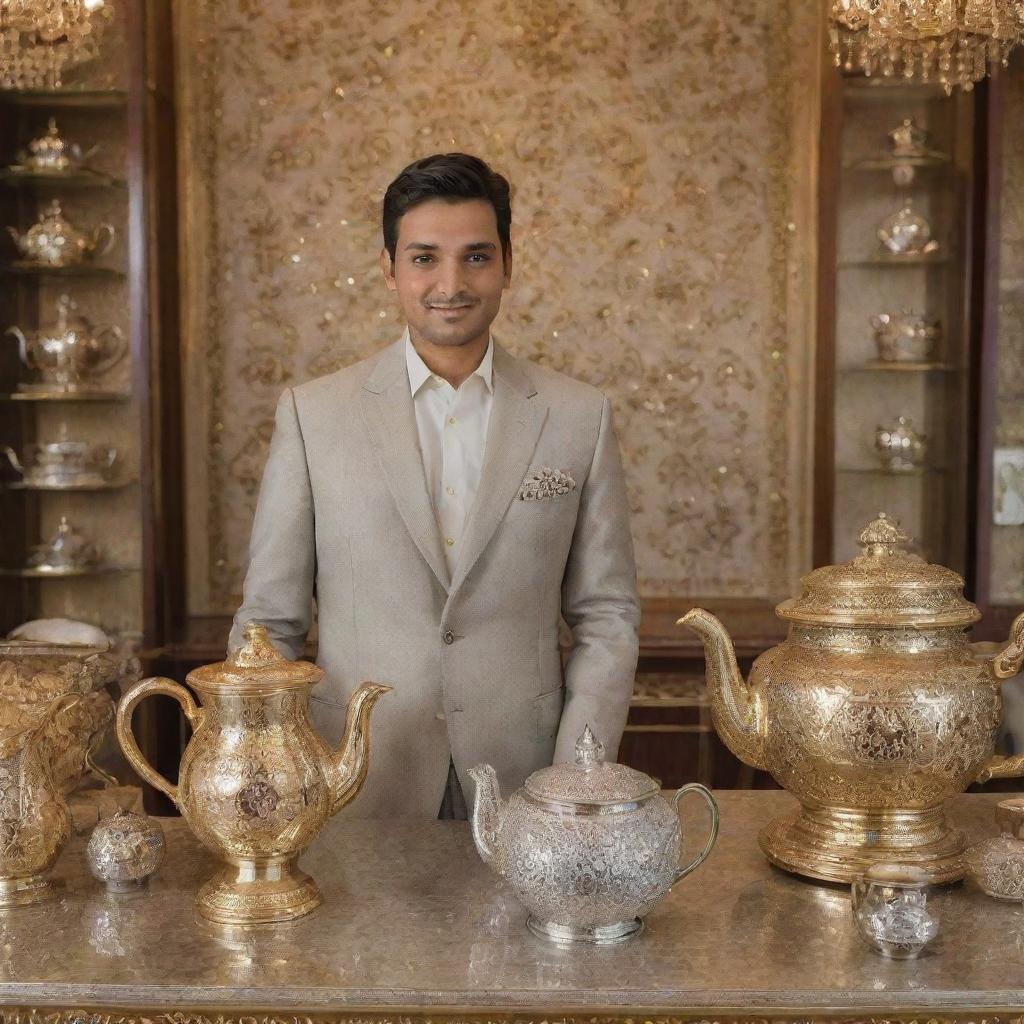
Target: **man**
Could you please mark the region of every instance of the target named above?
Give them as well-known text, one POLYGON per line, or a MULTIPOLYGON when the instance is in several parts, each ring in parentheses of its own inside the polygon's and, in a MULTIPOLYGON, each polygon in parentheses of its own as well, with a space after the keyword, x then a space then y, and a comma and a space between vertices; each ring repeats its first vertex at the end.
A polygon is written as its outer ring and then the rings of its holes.
POLYGON ((592 387, 509 355, 489 335, 512 271, 509 183, 478 158, 453 153, 419 160, 402 171, 385 194, 381 263, 387 287, 395 293, 409 327, 402 339, 370 359, 283 393, 253 528, 243 604, 236 615, 229 646, 240 646, 245 622, 261 621, 287 656, 298 657, 310 624, 314 595, 319 623, 319 663, 327 673, 312 702, 313 720, 329 740, 338 740, 349 694, 365 679, 394 686, 373 711, 369 776, 353 807, 360 814, 464 817, 467 770, 482 761, 494 765, 506 790, 521 785, 527 774, 556 760, 573 760, 575 742, 588 723, 613 758, 624 727, 637 659, 639 614, 625 487, 608 401, 592 387), (572 629, 575 643, 563 672, 558 643, 560 615, 572 629))

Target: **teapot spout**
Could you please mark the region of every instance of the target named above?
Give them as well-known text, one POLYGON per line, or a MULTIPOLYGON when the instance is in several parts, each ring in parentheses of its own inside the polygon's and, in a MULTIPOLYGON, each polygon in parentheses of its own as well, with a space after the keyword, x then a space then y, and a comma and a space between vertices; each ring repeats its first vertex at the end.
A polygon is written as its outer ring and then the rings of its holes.
POLYGON ((353 695, 348 705, 345 726, 341 744, 330 756, 330 777, 332 793, 332 814, 338 812, 358 794, 366 778, 369 766, 369 723, 372 709, 381 696, 392 690, 390 686, 365 682, 353 695))
POLYGON ((499 874, 496 843, 498 830, 504 806, 495 770, 490 764, 481 764, 468 771, 475 784, 475 792, 471 814, 471 829, 474 842, 483 861, 499 874))
POLYGON ((721 621, 703 609, 695 608, 678 620, 677 625, 687 626, 700 636, 704 647, 706 662, 706 676, 712 704, 712 715, 715 728, 732 752, 748 765, 760 769, 764 768, 762 708, 758 695, 752 692, 740 673, 731 639, 721 621))
POLYGON ((7 226, 6 229, 20 251, 23 251, 23 236, 19 233, 17 229, 11 226, 7 226))

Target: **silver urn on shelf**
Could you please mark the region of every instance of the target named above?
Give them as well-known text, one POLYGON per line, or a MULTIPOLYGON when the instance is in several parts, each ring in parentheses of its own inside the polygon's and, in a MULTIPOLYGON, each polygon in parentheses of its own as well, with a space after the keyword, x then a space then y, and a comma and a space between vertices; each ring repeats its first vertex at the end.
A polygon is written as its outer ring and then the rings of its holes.
POLYGON ((42 382, 37 385, 19 385, 19 390, 30 391, 39 389, 73 391, 94 386, 95 380, 119 362, 127 352, 126 338, 119 327, 112 325, 97 328, 85 317, 78 313, 78 306, 67 294, 59 296, 56 307, 57 319, 28 335, 17 325, 9 327, 6 332, 18 340, 20 359, 26 367, 39 373, 42 382))
POLYGON ((937 345, 942 336, 940 321, 910 310, 894 313, 881 313, 870 316, 870 320, 880 361, 890 363, 924 363, 932 359, 937 345))
POLYGON ((918 432, 914 427, 911 418, 899 415, 892 424, 877 426, 875 434, 875 449, 885 470, 892 472, 912 472, 922 467, 927 447, 927 436, 918 432))
POLYGON ((604 750, 588 726, 576 744, 575 764, 556 764, 533 773, 521 788, 503 802, 493 767, 483 764, 469 771, 476 784, 471 820, 473 839, 483 860, 506 881, 529 912, 528 926, 535 935, 560 943, 586 942, 609 945, 640 933, 644 917, 667 893, 671 886, 698 867, 710 853, 718 834, 718 807, 710 792, 697 782, 681 787, 670 801, 661 796, 658 782, 638 770, 604 760, 604 750), (694 791, 707 803, 712 818, 709 836, 699 856, 680 867, 681 833, 678 805, 681 798, 694 791))
POLYGON ((67 516, 61 516, 57 529, 49 540, 35 547, 27 560, 26 567, 37 574, 64 575, 75 575, 95 569, 100 564, 100 552, 94 544, 72 526, 67 516))
POLYGON ((101 821, 93 830, 86 849, 86 858, 91 873, 106 886, 108 891, 117 893, 134 891, 142 887, 160 865, 164 857, 165 843, 162 829, 154 819, 122 809, 115 814, 101 821))
POLYGON ((51 442, 36 442, 25 444, 21 456, 8 445, 2 448, 12 466, 22 477, 24 486, 58 489, 101 487, 109 483, 118 452, 116 448, 74 440, 60 440, 51 442))
POLYGON ((37 223, 22 233, 12 226, 7 228, 23 259, 38 266, 65 267, 77 265, 93 257, 103 255, 110 251, 115 237, 115 229, 107 223, 99 225, 90 236, 78 230, 65 217, 59 200, 53 199, 43 210, 37 223))

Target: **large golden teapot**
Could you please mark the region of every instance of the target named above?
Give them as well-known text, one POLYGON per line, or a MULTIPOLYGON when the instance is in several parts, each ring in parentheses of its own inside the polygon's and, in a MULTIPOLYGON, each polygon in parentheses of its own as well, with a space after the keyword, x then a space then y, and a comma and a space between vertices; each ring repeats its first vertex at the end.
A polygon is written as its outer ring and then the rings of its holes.
POLYGON ((245 630, 246 644, 223 663, 201 667, 188 674, 187 682, 200 695, 200 707, 185 688, 169 679, 153 678, 139 682, 123 696, 117 711, 116 732, 124 753, 139 775, 173 800, 199 840, 228 864, 199 890, 199 913, 211 920, 229 924, 283 921, 303 915, 319 905, 322 898, 314 880, 296 867, 297 856, 312 842, 328 819, 358 795, 368 771, 369 719, 374 703, 392 687, 366 683, 350 699, 341 746, 335 752, 314 732, 308 716, 309 690, 323 678, 323 670, 309 663, 284 659, 269 640, 265 626, 250 623, 245 630), (142 698, 159 693, 178 699, 194 731, 182 756, 177 787, 155 771, 142 755, 131 731, 131 715, 142 698))
POLYGON ((740 675, 731 641, 721 622, 703 609, 694 609, 678 621, 699 633, 704 643, 714 725, 727 745, 744 763, 767 771, 802 803, 798 814, 771 822, 758 837, 762 850, 775 865, 812 878, 849 882, 875 862, 898 860, 918 864, 934 882, 963 878, 965 836, 945 823, 943 801, 977 781, 1024 774, 1024 757, 992 757, 1002 710, 1000 682, 1015 675, 1024 663, 1024 613, 1014 621, 1009 644, 989 660, 973 651, 966 633, 981 615, 963 596, 963 579, 953 571, 908 553, 899 526, 882 514, 859 535, 864 552, 848 563, 818 569, 803 578, 803 596, 780 603, 776 613, 790 623, 787 640, 759 656, 746 683, 740 675))

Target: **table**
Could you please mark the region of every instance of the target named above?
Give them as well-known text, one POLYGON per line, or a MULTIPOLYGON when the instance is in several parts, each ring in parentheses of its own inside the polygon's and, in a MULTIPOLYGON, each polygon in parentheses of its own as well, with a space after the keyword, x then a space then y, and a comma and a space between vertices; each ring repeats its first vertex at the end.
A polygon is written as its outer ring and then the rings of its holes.
MULTIPOLYGON (((781 791, 719 792, 722 825, 719 843, 706 864, 683 881, 649 917, 644 934, 618 947, 563 949, 532 936, 524 927, 525 914, 507 888, 478 859, 466 823, 333 819, 302 861, 324 889, 325 905, 299 922, 246 930, 219 928, 198 918, 192 896, 215 864, 179 819, 163 819, 169 855, 148 889, 129 897, 108 896, 88 874, 83 859, 85 835, 74 838, 54 869, 64 892, 47 904, 7 911, 0 920, 0 1003, 3 1020, 63 1024, 402 1024, 556 1022, 571 1024, 664 1024, 821 1021, 972 1022, 1020 1019, 1024 1005, 1024 907, 991 900, 966 883, 942 892, 943 933, 921 960, 890 963, 863 947, 854 929, 846 889, 812 884, 770 868, 755 845, 758 828, 795 802, 781 791)), ((994 833, 994 795, 965 795, 950 802, 950 818, 977 839, 994 833)), ((695 844, 705 830, 697 809, 687 809, 686 822, 695 844)))

